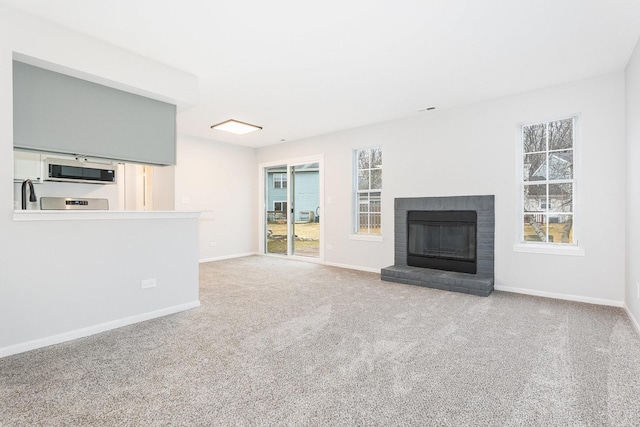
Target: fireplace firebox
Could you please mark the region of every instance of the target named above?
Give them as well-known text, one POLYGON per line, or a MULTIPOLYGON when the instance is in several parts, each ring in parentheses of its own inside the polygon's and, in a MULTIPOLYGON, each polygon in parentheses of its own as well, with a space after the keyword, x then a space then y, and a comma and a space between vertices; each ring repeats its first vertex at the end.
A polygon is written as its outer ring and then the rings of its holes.
POLYGON ((411 266, 436 269, 456 272, 476 274, 477 270, 477 213, 473 211, 407 211, 407 265, 411 266))

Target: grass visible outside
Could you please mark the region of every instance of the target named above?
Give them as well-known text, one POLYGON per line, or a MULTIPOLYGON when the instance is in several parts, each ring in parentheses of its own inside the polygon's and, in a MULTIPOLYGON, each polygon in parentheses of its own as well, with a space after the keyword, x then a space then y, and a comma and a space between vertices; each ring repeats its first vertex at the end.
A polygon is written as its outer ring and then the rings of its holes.
MULTIPOLYGON (((319 239, 320 235, 320 223, 302 223, 300 224, 295 224, 295 234, 299 237, 314 239, 319 239)), ((267 224, 267 228, 272 231, 272 235, 287 235, 287 224, 267 224)))
MULTIPOLYGON (((287 240, 275 240, 267 239, 267 253, 283 254, 287 254, 287 240)), ((319 249, 319 241, 315 240, 315 241, 295 241, 295 247, 297 251, 302 251, 306 249, 319 249)))
MULTIPOLYGON (((552 236, 553 240, 553 243, 562 243, 562 235, 563 229, 565 224, 559 223, 550 223, 549 226, 549 236, 552 236)), ((531 225, 525 223, 524 230, 525 240, 538 241, 537 235, 535 231, 531 225), (529 239, 527 236, 536 236, 529 239)), ((569 237, 569 243, 573 243, 573 229, 571 229, 569 237)), ((541 223, 541 227, 546 233, 546 225, 541 223)))
POLYGON ((360 233, 363 234, 377 235, 381 234, 381 227, 374 227, 370 228, 362 227, 360 229, 360 233))
MULTIPOLYGON (((303 223, 299 224, 295 224, 295 233, 296 237, 295 247, 297 251, 308 249, 319 249, 320 227, 320 223, 303 223)), ((267 236, 267 253, 287 254, 287 224, 267 224, 267 229, 272 231, 271 237, 267 236), (282 238, 277 238, 281 236, 285 236, 282 238)))
MULTIPOLYGON (((298 224, 295 224, 295 234, 300 237, 315 239, 319 239, 320 227, 320 223, 302 223, 298 224)), ((267 224, 267 228, 272 231, 273 235, 287 235, 287 228, 286 224, 275 223, 273 224, 267 224)), ((367 229, 365 228, 361 229, 360 233, 365 234, 370 234, 372 235, 381 234, 381 228, 379 227, 367 229)))

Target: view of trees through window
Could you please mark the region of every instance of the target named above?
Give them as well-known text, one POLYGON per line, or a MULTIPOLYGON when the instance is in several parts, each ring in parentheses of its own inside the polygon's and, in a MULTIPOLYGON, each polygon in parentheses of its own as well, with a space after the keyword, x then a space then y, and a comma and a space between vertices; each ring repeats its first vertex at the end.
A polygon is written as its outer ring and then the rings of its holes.
POLYGON ((574 136, 575 118, 565 119, 522 126, 523 162, 523 241, 573 244, 574 196, 574 136))
POLYGON ((356 233, 376 234, 381 234, 381 203, 382 181, 382 148, 374 148, 359 150, 355 152, 356 183, 355 196, 356 215, 355 216, 355 229, 356 233))

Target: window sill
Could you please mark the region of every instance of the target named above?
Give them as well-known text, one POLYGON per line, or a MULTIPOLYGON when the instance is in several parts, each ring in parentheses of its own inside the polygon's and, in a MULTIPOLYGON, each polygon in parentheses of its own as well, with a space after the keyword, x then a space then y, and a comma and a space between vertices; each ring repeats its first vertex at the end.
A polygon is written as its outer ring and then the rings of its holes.
POLYGON ((349 237, 350 240, 368 241, 375 242, 383 242, 383 237, 382 235, 372 234, 350 234, 349 237))
POLYGON ((531 253, 537 253, 555 255, 580 256, 585 256, 585 251, 582 247, 566 245, 567 246, 545 244, 543 243, 539 244, 535 243, 516 243, 514 246, 514 252, 531 253))

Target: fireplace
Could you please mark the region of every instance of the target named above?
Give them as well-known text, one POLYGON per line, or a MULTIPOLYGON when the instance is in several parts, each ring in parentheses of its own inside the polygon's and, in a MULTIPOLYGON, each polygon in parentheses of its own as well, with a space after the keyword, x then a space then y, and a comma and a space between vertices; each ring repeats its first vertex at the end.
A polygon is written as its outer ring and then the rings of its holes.
POLYGON ((394 227, 394 265, 381 269, 382 280, 484 296, 490 295, 494 286, 495 199, 493 195, 475 196, 395 198, 394 227))
POLYGON ((411 266, 474 274, 477 272, 477 240, 476 235, 477 211, 407 211, 407 265, 411 266))

